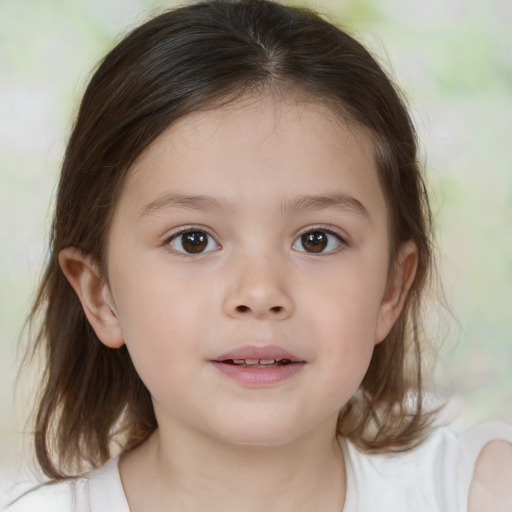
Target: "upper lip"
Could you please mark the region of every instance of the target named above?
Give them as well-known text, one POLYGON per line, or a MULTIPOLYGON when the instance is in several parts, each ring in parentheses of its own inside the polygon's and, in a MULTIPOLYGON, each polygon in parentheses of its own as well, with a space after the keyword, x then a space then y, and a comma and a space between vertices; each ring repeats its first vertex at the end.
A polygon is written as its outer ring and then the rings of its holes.
POLYGON ((255 359, 273 359, 277 361, 286 359, 292 362, 305 362, 301 358, 278 346, 274 345, 254 346, 256 345, 244 345, 246 346, 241 346, 220 355, 214 358, 213 361, 220 362, 228 360, 255 359))

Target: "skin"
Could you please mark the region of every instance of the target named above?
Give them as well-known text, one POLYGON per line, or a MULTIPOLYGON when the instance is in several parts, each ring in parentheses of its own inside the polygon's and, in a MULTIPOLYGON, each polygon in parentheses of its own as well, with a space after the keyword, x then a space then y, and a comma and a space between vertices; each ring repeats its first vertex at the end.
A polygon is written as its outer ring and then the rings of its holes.
POLYGON ((365 135, 337 121, 330 111, 317 104, 267 97, 251 99, 219 109, 191 114, 168 129, 132 166, 113 217, 107 255, 108 279, 102 278, 93 260, 72 247, 60 253, 61 267, 79 296, 85 312, 99 339, 112 349, 126 344, 136 368, 152 396, 159 427, 146 443, 121 457, 120 473, 132 512, 169 510, 250 512, 276 510, 282 512, 318 510, 340 512, 345 498, 345 466, 335 433, 338 412, 361 384, 376 344, 382 342, 400 313, 415 273, 418 252, 412 243, 403 244, 395 266, 389 263, 389 232, 387 208, 376 173, 371 143, 365 135), (219 355, 244 344, 281 346, 307 363, 291 378, 269 386, 251 387, 225 377, 209 362, 219 355), (197 254, 185 253, 178 231, 192 227, 208 234, 207 250, 197 254), (310 253, 301 243, 302 234, 321 230, 328 235, 329 245, 322 253, 310 253), (336 205, 303 200, 305 196, 342 196, 336 205), (209 197, 209 201, 197 201, 197 195, 209 197))
POLYGON ((486 444, 482 450, 476 462, 468 499, 468 512, 482 512, 486 511, 501 512, 508 512, 512 510, 512 444, 501 440, 495 440, 486 444))

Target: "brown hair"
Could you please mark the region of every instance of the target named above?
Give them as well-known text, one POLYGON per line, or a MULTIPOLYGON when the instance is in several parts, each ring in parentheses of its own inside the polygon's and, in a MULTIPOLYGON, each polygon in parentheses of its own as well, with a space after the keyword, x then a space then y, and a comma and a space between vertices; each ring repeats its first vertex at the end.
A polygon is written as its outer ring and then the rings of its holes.
POLYGON ((102 60, 83 97, 63 162, 51 235, 51 254, 30 318, 34 325, 42 313, 43 317, 31 350, 43 349, 47 361, 36 419, 35 443, 38 460, 45 474, 57 479, 80 471, 86 465, 97 466, 109 459, 113 440, 117 440, 125 451, 145 441, 157 426, 150 395, 136 373, 125 347, 111 350, 101 343, 88 323, 76 295, 59 267, 58 254, 65 247, 75 247, 93 257, 105 271, 104 256, 110 221, 127 172, 134 160, 170 125, 193 111, 219 106, 260 88, 305 95, 330 106, 348 122, 363 128, 375 142, 375 159, 391 218, 391 262, 404 240, 414 240, 420 252, 417 273, 402 314, 383 343, 377 345, 369 368, 358 392, 339 413, 338 432, 366 450, 404 450, 421 441, 431 418, 422 406, 422 368, 419 326, 421 299, 431 268, 430 211, 418 163, 414 129, 404 104, 392 83, 368 51, 351 36, 309 10, 284 6, 267 0, 209 0, 161 14, 132 31, 102 60))

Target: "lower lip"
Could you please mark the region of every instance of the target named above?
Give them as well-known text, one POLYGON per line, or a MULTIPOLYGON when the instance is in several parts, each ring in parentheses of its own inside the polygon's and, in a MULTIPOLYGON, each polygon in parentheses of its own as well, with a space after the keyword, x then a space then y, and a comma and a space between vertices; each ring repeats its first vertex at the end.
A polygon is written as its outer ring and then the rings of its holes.
POLYGON ((269 386, 283 381, 290 378, 300 372, 304 368, 304 363, 294 363, 286 365, 266 368, 253 368, 222 363, 217 361, 210 361, 219 371, 228 377, 240 383, 251 386, 269 386))

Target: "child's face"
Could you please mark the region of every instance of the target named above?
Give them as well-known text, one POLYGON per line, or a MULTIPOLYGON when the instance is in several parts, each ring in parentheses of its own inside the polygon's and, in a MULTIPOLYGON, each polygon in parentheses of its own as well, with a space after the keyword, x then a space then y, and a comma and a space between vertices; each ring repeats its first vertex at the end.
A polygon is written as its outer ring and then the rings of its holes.
POLYGON ((164 133, 134 165, 127 178, 112 222, 108 251, 108 270, 112 315, 122 335, 117 337, 107 327, 99 335, 105 343, 115 347, 125 341, 137 370, 152 395, 160 428, 193 428, 220 439, 236 443, 275 444, 286 442, 322 428, 334 428, 338 412, 355 391, 365 375, 375 344, 383 340, 399 312, 402 301, 388 283, 388 217, 369 142, 360 132, 343 127, 324 106, 265 99, 189 115, 164 133), (237 366, 227 359, 255 359, 292 359, 292 364, 260 368, 237 366))

